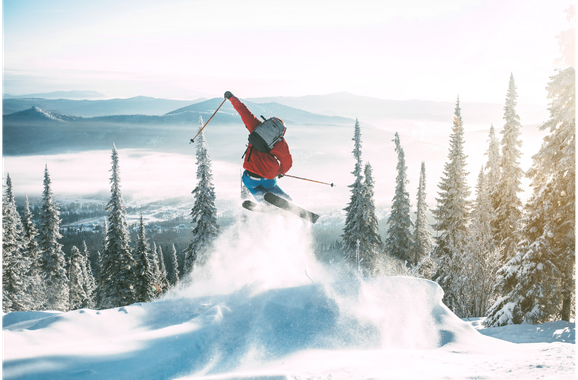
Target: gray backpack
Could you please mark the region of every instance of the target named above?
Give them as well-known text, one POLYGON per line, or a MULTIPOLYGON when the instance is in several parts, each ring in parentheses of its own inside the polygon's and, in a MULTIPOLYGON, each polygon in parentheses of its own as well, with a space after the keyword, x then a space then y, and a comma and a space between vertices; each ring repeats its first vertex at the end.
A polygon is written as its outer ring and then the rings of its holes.
POLYGON ((253 130, 253 131, 249 136, 249 142, 257 151, 265 153, 269 153, 277 142, 283 139, 286 129, 284 123, 278 117, 274 117, 267 119, 253 130))

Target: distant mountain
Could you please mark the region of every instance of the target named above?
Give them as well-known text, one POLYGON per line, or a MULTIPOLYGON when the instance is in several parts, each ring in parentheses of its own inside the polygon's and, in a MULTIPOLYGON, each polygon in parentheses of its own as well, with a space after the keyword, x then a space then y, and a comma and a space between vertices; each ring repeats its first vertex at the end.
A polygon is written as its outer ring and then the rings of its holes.
POLYGON ((47 111, 41 109, 37 107, 32 107, 32 108, 22 111, 3 116, 3 122, 6 124, 17 122, 60 122, 58 123, 67 122, 73 122, 83 120, 84 118, 76 116, 60 114, 55 112, 47 111))
MULTIPOLYGON (((198 129, 199 116, 206 122, 222 102, 219 97, 178 109, 162 115, 114 115, 91 117, 71 116, 59 112, 44 110, 35 106, 28 109, 3 116, 3 155, 45 154, 74 151, 102 149, 109 149, 113 142, 124 148, 152 148, 165 151, 190 151, 189 141, 198 129)), ((285 121, 294 138, 303 138, 303 130, 307 133, 316 133, 325 127, 347 126, 351 127, 355 122, 351 119, 319 115, 274 103, 260 104, 246 102, 248 107, 257 115, 280 117, 285 121)), ((248 133, 235 109, 227 101, 211 121, 211 127, 206 130, 207 139, 218 139, 219 143, 212 147, 213 154, 223 157, 231 155, 240 156, 242 152, 234 152, 228 147, 233 146, 243 147, 248 133)))
MULTIPOLYGON (((259 103, 243 100, 244 103, 255 116, 260 117, 261 115, 267 118, 274 116, 281 118, 287 124, 293 123, 296 124, 319 124, 342 125, 353 125, 354 119, 338 116, 328 116, 324 114, 315 113, 273 102, 259 103)), ((187 112, 209 114, 209 116, 217 109, 224 99, 216 98, 175 110, 166 114, 166 116, 187 112)), ((238 118, 238 114, 234 109, 231 103, 227 101, 222 107, 217 115, 231 115, 238 118)))
MULTIPOLYGON (((358 118, 362 121, 370 122, 385 119, 402 119, 444 121, 452 120, 456 102, 441 102, 418 100, 409 100, 403 101, 379 99, 374 97, 360 96, 345 92, 340 92, 326 95, 314 95, 298 97, 281 97, 249 98, 248 100, 257 103, 266 103, 273 102, 315 113, 353 118, 358 118)), ((464 122, 483 123, 499 125, 503 122, 503 104, 464 102, 460 102, 464 122)), ((519 104, 517 110, 521 117, 523 124, 540 123, 548 118, 547 108, 534 105, 519 104)))
POLYGON ((89 100, 54 99, 34 98, 21 98, 3 99, 3 114, 5 115, 24 110, 29 109, 34 106, 44 110, 86 117, 90 117, 114 115, 133 115, 137 114, 146 115, 161 115, 176 109, 193 104, 201 100, 178 100, 146 97, 141 96, 125 99, 89 100))
POLYGON ((95 91, 87 90, 74 90, 70 91, 58 91, 46 93, 31 94, 23 95, 16 95, 4 94, 2 98, 34 98, 57 99, 87 99, 102 98, 106 98, 105 95, 95 91))

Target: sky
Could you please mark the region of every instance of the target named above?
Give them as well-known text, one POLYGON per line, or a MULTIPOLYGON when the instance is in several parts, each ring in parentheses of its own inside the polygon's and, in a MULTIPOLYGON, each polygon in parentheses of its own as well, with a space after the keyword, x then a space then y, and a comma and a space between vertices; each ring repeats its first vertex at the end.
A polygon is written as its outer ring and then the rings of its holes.
POLYGON ((503 103, 510 73, 514 73, 520 103, 546 104, 546 86, 560 56, 557 35, 570 27, 565 11, 573 2, 569 0, 378 0, 294 0, 290 1, 262 0, 186 0, 104 0, 85 2, 70 0, 3 0, 3 92, 13 95, 72 90, 93 90, 110 97, 131 97, 141 95, 160 97, 216 97, 228 90, 243 98, 251 97, 320 95, 343 91, 384 99, 454 101, 459 94, 461 101, 503 103))

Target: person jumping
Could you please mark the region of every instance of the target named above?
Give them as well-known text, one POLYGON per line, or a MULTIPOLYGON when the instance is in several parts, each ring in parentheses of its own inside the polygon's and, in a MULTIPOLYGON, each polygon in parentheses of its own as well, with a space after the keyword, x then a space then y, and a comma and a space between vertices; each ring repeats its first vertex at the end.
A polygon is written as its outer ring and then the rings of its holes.
MULTIPOLYGON (((268 152, 256 149, 253 144, 249 143, 245 152, 244 157, 242 182, 253 196, 259 202, 263 202, 265 193, 270 192, 288 200, 292 199, 277 185, 277 178, 283 177, 289 170, 292 166, 292 157, 287 143, 284 137, 284 130, 280 138, 268 152)), ((226 91, 224 97, 230 101, 235 109, 241 117, 243 122, 250 133, 263 123, 236 97, 230 91, 226 91)), ((280 119, 274 118, 281 122, 284 128, 284 124, 280 119)))

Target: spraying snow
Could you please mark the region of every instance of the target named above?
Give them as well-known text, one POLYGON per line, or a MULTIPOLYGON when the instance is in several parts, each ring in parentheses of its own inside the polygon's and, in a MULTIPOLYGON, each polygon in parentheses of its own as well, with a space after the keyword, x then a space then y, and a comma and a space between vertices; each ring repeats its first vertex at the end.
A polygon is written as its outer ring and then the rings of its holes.
MULTIPOLYGON (((454 315, 442 302, 443 292, 437 284, 426 280, 404 277, 382 277, 366 279, 340 278, 329 273, 314 260, 310 227, 298 218, 246 213, 239 222, 222 233, 205 265, 196 268, 188 285, 180 287, 155 302, 99 311, 84 309, 66 313, 48 312, 11 313, 4 316, 4 379, 72 378, 197 379, 330 379, 391 378, 413 379, 434 378, 534 378, 555 373, 561 376, 572 374, 574 370, 574 343, 535 343, 519 351, 519 345, 484 336, 454 315)), ((569 324, 555 329, 567 329, 563 342, 574 341, 574 326, 569 324)))

